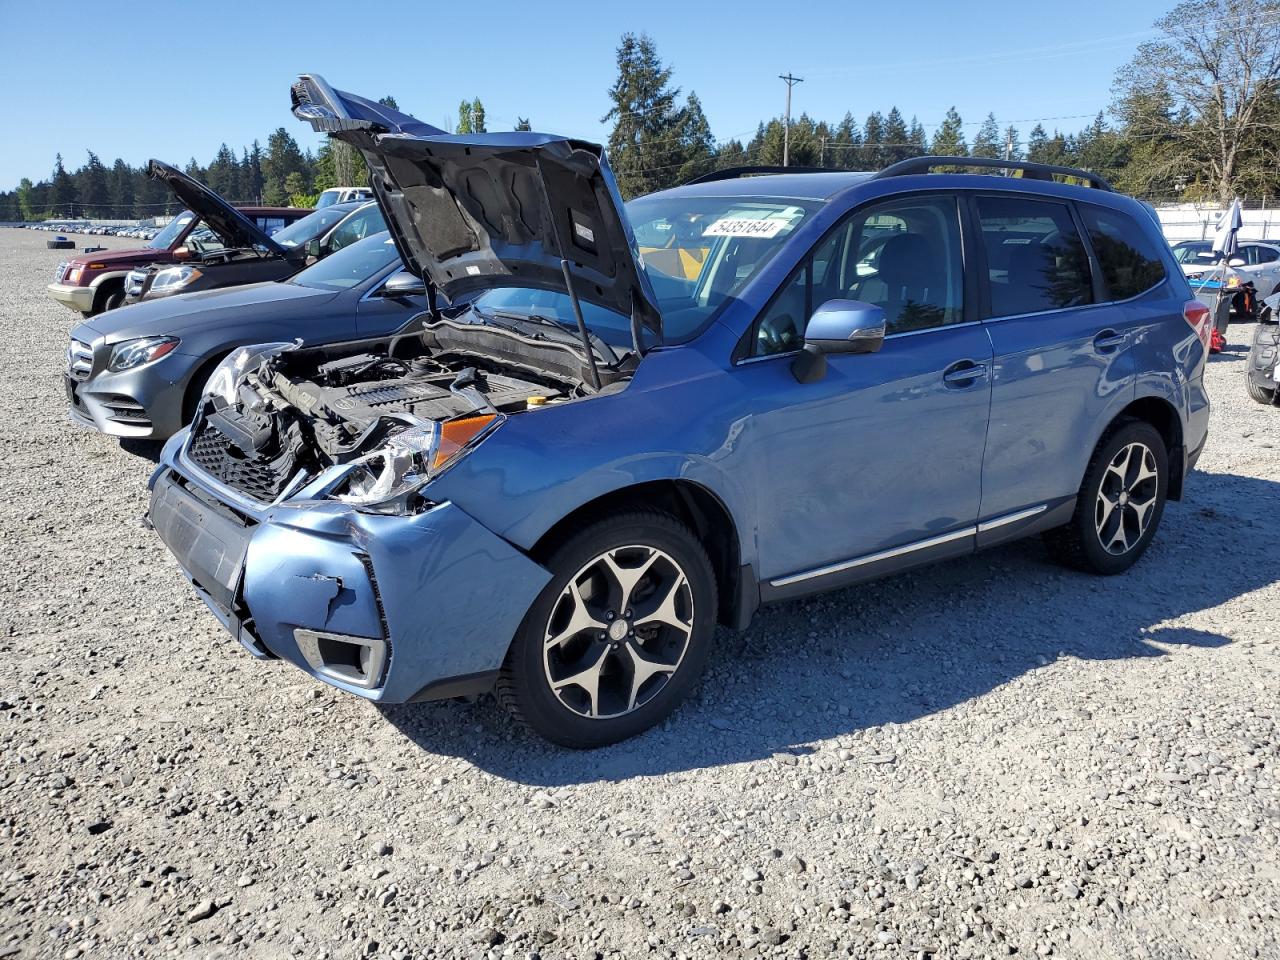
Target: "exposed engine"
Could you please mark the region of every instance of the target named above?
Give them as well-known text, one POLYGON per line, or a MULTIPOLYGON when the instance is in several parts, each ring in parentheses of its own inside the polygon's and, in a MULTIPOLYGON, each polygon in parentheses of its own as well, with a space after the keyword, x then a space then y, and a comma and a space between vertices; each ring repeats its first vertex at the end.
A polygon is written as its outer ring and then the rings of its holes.
POLYGON ((427 347, 421 337, 369 342, 368 350, 347 354, 323 348, 283 352, 265 360, 235 383, 233 404, 220 397, 207 396, 193 429, 189 456, 211 476, 258 501, 270 502, 331 465, 348 463, 382 447, 400 434, 434 423, 487 414, 507 414, 586 395, 588 387, 527 369, 509 366, 482 355, 427 347), (397 347, 416 347, 407 358, 397 347))

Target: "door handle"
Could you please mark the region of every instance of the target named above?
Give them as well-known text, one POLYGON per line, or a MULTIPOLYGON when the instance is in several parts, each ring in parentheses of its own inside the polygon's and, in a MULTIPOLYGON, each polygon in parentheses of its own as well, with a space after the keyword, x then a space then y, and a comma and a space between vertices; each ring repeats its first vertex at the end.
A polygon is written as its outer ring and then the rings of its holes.
POLYGON ((1097 334, 1093 340, 1093 344, 1096 349, 1102 352, 1110 352, 1124 345, 1127 341, 1127 334, 1119 333, 1111 329, 1106 329, 1097 334))
POLYGON ((950 386, 959 387, 966 386, 978 380, 987 376, 987 365, 979 364, 969 360, 962 360, 952 364, 944 371, 943 376, 944 383, 950 386))

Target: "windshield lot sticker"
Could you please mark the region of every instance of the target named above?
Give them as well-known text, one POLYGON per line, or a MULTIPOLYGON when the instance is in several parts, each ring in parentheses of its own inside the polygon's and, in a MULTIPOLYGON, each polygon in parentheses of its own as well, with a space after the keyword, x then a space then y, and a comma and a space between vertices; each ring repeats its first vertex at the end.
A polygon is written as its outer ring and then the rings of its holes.
POLYGON ((704 237, 726 236, 735 237, 752 237, 770 239, 774 237, 784 228, 790 224, 790 219, 770 218, 765 219, 745 218, 723 218, 712 223, 703 233, 704 237))

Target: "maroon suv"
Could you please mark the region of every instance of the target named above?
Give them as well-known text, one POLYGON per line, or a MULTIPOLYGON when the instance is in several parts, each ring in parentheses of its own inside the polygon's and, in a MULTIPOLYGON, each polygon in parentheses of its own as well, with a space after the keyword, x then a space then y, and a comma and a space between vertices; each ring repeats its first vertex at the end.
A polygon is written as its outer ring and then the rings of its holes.
MULTIPOLYGON (((124 302, 126 276, 132 269, 156 263, 172 263, 182 259, 189 241, 197 241, 203 234, 229 246, 237 239, 223 234, 228 226, 216 210, 203 210, 202 205, 194 194, 178 198, 189 206, 176 216, 144 247, 122 250, 104 250, 90 254, 82 254, 58 265, 54 282, 48 285, 47 292, 54 300, 82 313, 86 318, 119 306, 124 302)), ((268 235, 313 212, 306 208, 249 206, 236 208, 268 235)))

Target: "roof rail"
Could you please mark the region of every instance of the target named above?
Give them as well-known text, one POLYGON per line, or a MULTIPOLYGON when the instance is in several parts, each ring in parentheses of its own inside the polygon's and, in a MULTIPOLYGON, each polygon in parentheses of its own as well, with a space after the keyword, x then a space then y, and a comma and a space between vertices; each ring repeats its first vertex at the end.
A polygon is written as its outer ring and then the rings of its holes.
POLYGON ((982 157, 922 156, 903 160, 893 164, 877 173, 874 179, 915 174, 926 173, 937 167, 947 166, 992 168, 1022 172, 1025 179, 1054 180, 1055 175, 1072 177, 1084 180, 1093 188, 1114 192, 1112 185, 1104 178, 1094 173, 1077 168, 1021 161, 982 157))
POLYGON ((790 166, 750 165, 722 169, 698 176, 687 181, 681 186, 734 179, 757 175, 808 173, 846 173, 850 171, 818 167, 790 166))

